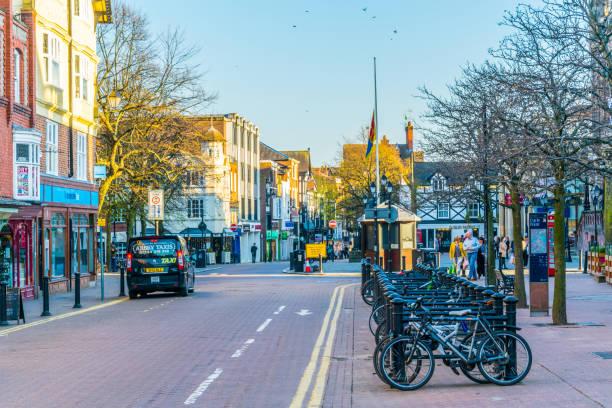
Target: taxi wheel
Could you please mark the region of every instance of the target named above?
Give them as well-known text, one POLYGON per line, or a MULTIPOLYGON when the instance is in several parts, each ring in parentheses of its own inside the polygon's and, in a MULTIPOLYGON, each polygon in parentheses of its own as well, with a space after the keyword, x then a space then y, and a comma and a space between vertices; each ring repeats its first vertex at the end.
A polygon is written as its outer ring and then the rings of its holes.
POLYGON ((183 288, 180 289, 179 294, 184 297, 188 296, 189 292, 188 285, 188 279, 186 279, 184 283, 184 284, 183 288))

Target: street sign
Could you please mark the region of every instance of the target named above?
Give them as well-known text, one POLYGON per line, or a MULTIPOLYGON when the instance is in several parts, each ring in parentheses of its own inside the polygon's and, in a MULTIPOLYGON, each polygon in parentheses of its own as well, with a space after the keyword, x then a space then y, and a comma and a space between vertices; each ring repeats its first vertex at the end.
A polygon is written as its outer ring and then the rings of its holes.
POLYGON ((327 253, 325 244, 321 243, 322 244, 306 244, 306 258, 317 258, 321 255, 324 259, 325 258, 327 253))
POLYGON ((329 228, 336 228, 337 224, 338 223, 334 220, 330 220, 329 223, 329 228))
POLYGON ((104 218, 97 218, 97 225, 100 227, 106 227, 106 219, 104 218))
POLYGON ((94 169, 93 171, 94 175, 94 179, 106 179, 107 173, 107 167, 104 165, 94 165, 94 169))
POLYGON ((149 190, 148 210, 148 220, 164 220, 164 194, 163 190, 149 190))
POLYGON ((230 228, 234 233, 237 229, 237 224, 233 223, 232 223, 230 227, 230 228))

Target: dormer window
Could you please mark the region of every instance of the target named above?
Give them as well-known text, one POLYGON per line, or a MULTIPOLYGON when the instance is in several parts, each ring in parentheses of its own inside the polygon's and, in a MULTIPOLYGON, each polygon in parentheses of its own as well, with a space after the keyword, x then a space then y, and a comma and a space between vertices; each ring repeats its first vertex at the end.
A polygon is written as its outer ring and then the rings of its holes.
POLYGON ((442 176, 438 174, 436 174, 432 179, 431 183, 433 191, 441 191, 446 189, 446 179, 442 176))

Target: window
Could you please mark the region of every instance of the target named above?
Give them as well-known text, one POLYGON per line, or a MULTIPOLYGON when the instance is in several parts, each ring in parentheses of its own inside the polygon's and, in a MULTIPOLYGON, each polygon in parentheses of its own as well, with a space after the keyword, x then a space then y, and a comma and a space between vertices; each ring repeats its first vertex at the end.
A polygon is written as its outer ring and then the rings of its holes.
POLYGON ((89 251, 93 251, 93 247, 89 248, 89 233, 90 225, 88 216, 84 214, 75 214, 71 216, 72 240, 72 244, 71 253, 72 261, 71 265, 73 274, 77 272, 81 273, 83 275, 89 272, 88 268, 89 264, 89 251))
POLYGON ((61 214, 57 213, 53 215, 51 222, 52 227, 51 230, 51 278, 61 278, 65 276, 65 256, 66 258, 65 249, 66 245, 65 244, 66 239, 65 230, 66 224, 64 216, 61 214))
POLYGON ((15 49, 14 52, 14 97, 16 103, 21 103, 21 54, 19 50, 15 49))
POLYGON ((250 151, 251 149, 251 136, 249 135, 247 135, 247 150, 250 151))
POLYGON ((80 1, 78 0, 73 0, 74 2, 74 15, 76 16, 80 16, 81 14, 80 5, 80 1))
POLYGON ((38 200, 40 196, 39 187, 39 177, 40 167, 39 163, 40 151, 40 143, 33 141, 31 136, 28 135, 20 137, 18 134, 14 134, 14 197, 18 199, 23 199, 38 200))
POLYGON ((88 93, 89 71, 89 61, 87 57, 75 53, 74 60, 75 84, 75 98, 82 99, 86 101, 88 100, 88 93))
POLYGON ((474 202, 475 203, 470 203, 466 206, 467 216, 471 217, 472 218, 476 218, 480 217, 480 207, 478 203, 474 202))
POLYGON ((204 186, 205 184, 205 176, 203 171, 191 171, 188 176, 188 180, 187 181, 189 186, 204 186))
POLYGON ((197 199, 195 200, 188 200, 187 210, 187 214, 188 218, 202 218, 204 214, 204 200, 202 199, 197 199))
POLYGON ((444 190, 446 186, 445 180, 442 176, 436 175, 432 180, 432 187, 434 191, 440 191, 444 190))
POLYGON ((87 180, 87 135, 81 132, 77 132, 77 179, 82 180, 87 180))
POLYGON ((248 166, 247 173, 247 178, 248 182, 251 182, 251 172, 252 174, 251 168, 252 167, 248 166))
POLYGON ((42 68, 43 72, 43 82, 53 85, 57 87, 61 87, 60 77, 60 67, 61 55, 60 42, 59 38, 49 33, 43 33, 43 64, 42 68))
POLYGON ((245 168, 244 163, 241 163, 241 180, 244 181, 245 177, 245 168))
POLYGON ((58 175, 58 123, 48 120, 47 119, 46 126, 46 169, 47 173, 58 175))
POLYGON ((444 219, 445 218, 449 218, 449 203, 440 203, 439 202, 437 211, 438 213, 438 218, 444 219))

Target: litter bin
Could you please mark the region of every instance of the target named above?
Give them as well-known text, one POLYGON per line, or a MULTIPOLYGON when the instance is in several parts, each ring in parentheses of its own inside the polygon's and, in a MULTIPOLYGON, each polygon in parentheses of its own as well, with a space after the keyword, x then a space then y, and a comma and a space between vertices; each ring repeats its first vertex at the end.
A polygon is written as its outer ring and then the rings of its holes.
POLYGON ((295 272, 304 272, 305 255, 303 250, 296 250, 298 251, 294 251, 294 257, 295 255, 294 264, 295 272))
POLYGON ((204 268, 206 265, 206 251, 203 249, 199 249, 196 256, 196 268, 204 268))

